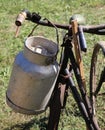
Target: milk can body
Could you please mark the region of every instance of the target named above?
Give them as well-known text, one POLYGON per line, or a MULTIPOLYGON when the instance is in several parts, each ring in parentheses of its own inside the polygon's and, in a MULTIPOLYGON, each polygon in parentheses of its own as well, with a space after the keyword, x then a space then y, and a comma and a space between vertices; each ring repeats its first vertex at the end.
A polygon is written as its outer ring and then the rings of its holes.
POLYGON ((19 53, 16 57, 14 62, 12 71, 8 87, 6 95, 7 103, 10 107, 12 107, 15 111, 26 114, 37 114, 42 112, 46 110, 47 107, 51 97, 57 78, 59 71, 59 66, 56 60, 57 45, 53 42, 41 37, 29 37, 25 42, 25 46, 23 51, 19 52, 19 53))

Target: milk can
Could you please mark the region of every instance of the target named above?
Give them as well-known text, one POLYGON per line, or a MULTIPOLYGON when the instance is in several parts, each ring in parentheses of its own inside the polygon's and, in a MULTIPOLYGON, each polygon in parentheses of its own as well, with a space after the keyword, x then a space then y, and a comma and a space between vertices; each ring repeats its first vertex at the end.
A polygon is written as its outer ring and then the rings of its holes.
POLYGON ((7 103, 11 108, 20 113, 27 114, 38 114, 46 110, 47 107, 51 97, 57 78, 59 71, 59 66, 57 62, 56 61, 56 56, 58 49, 58 47, 56 43, 47 39, 43 37, 37 36, 30 36, 32 37, 28 37, 25 42, 23 51, 19 52, 17 55, 13 64, 13 67, 9 83, 8 88, 6 94, 6 99, 7 103))

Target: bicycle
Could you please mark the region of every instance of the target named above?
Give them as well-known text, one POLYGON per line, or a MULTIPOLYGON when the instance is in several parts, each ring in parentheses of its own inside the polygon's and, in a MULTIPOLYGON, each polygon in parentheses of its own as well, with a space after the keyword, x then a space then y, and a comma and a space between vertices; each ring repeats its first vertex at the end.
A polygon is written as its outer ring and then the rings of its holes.
MULTIPOLYGON (((62 42, 61 48, 62 48, 60 61, 59 66, 60 66, 60 70, 55 86, 52 96, 49 102, 50 112, 47 130, 57 130, 58 128, 61 109, 65 107, 66 102, 67 98, 67 92, 70 87, 73 97, 77 104, 79 109, 82 116, 85 121, 87 129, 92 130, 99 130, 104 128, 104 121, 103 126, 100 126, 99 121, 98 114, 97 110, 99 106, 96 106, 98 98, 97 97, 98 95, 103 96, 100 103, 104 103, 102 104, 105 108, 104 101, 105 97, 103 95, 105 94, 105 86, 103 86, 103 85, 105 81, 105 67, 103 62, 102 67, 101 67, 97 64, 101 62, 100 61, 98 60, 101 53, 102 61, 104 61, 105 51, 105 43, 104 41, 100 42, 97 43, 94 48, 91 61, 90 74, 90 93, 89 98, 86 91, 86 83, 84 73, 83 63, 82 59, 81 52, 82 51, 86 52, 87 48, 86 41, 84 36, 84 32, 94 34, 101 35, 105 35, 105 25, 87 26, 81 25, 78 23, 78 19, 72 17, 71 21, 70 21, 69 25, 64 25, 53 23, 47 19, 42 20, 40 15, 39 14, 35 12, 31 13, 27 10, 23 10, 18 16, 15 23, 19 28, 25 20, 28 20, 32 22, 36 23, 36 25, 33 29, 29 36, 33 33, 34 29, 39 25, 50 27, 52 27, 56 29, 56 33, 59 28, 67 31, 63 39, 63 44, 62 42), (78 89, 76 86, 72 77, 73 74, 78 84, 78 89), (103 89, 103 93, 99 94, 100 90, 103 89), (97 68, 97 66, 101 68, 100 72, 97 68), (61 95, 61 91, 63 92, 61 95)), ((17 28, 16 35, 18 34, 18 30, 17 28)), ((57 41, 58 39, 58 33, 57 35, 57 41)))

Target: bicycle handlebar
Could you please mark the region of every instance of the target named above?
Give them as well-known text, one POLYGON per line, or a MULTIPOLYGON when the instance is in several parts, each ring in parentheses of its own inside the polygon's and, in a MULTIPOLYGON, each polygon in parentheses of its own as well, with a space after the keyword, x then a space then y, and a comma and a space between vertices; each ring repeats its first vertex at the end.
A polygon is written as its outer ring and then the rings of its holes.
MULTIPOLYGON (((28 20, 40 25, 51 27, 57 26, 56 27, 58 28, 67 30, 69 30, 67 29, 72 30, 71 24, 65 25, 61 24, 53 23, 53 26, 50 22, 46 21, 42 21, 41 18, 41 17, 38 13, 32 12, 34 13, 31 13, 27 10, 23 10, 17 17, 16 22, 15 20, 15 24, 18 26, 21 26, 25 20, 28 20)), ((80 25, 82 27, 83 31, 84 32, 88 33, 101 35, 105 35, 105 24, 101 24, 103 25, 92 25, 88 26, 80 25)))

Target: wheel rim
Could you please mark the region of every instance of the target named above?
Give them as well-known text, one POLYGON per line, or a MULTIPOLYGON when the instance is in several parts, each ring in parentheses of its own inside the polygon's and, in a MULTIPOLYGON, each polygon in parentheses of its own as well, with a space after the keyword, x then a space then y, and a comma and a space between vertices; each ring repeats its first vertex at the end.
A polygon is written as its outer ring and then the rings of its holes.
POLYGON ((98 123, 101 128, 105 128, 105 82, 102 83, 102 86, 98 93, 99 94, 94 95, 94 93, 97 89, 97 88, 101 74, 102 71, 105 65, 105 59, 102 49, 98 47, 98 49, 96 49, 96 51, 94 55, 93 65, 92 70, 92 79, 93 77, 92 82, 92 89, 91 87, 92 94, 91 98, 93 107, 93 115, 97 117, 97 119, 98 123))

